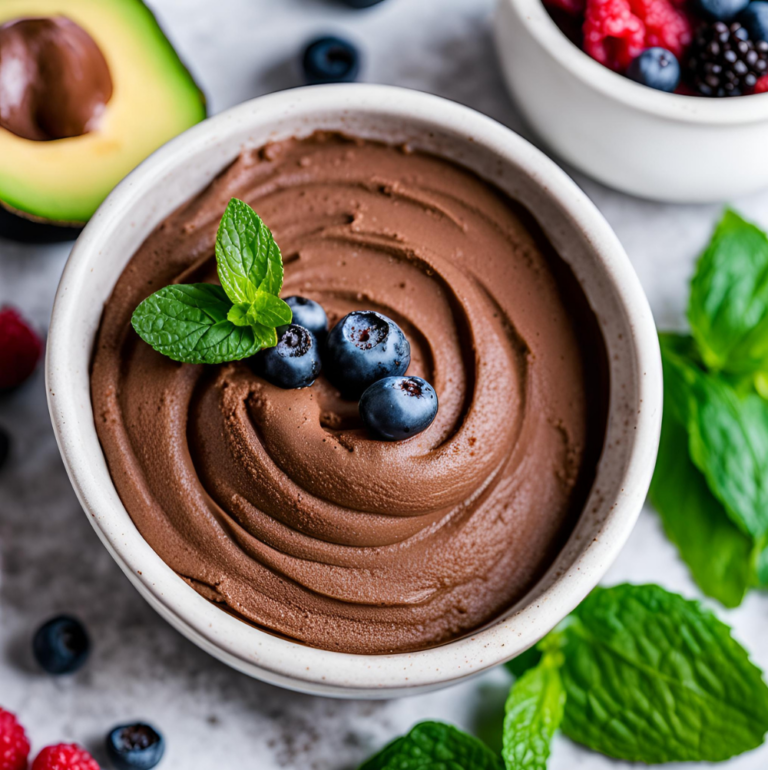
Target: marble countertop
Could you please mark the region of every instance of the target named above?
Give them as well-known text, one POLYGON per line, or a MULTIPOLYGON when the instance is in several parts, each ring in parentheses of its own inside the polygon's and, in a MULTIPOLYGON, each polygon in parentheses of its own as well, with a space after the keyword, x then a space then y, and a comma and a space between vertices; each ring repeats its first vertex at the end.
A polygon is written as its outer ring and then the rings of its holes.
MULTIPOLYGON (((212 768, 351 770, 375 749, 422 718, 450 720, 499 746, 501 715, 510 680, 503 669, 440 693, 384 702, 338 701, 296 694, 251 680, 207 656, 160 619, 133 589, 92 532, 65 475, 47 415, 42 370, 26 387, 0 402, 0 423, 14 438, 13 456, 0 475, 0 705, 20 713, 36 750, 49 743, 72 739, 86 745, 107 766, 100 745, 112 724, 139 719, 151 721, 165 733, 168 747, 163 770, 208 770, 212 768), (95 645, 90 663, 75 676, 56 679, 40 673, 31 662, 29 636, 41 621, 63 610, 84 618, 95 645)), ((390 0, 368 11, 354 11, 332 0, 149 0, 208 97, 212 114, 258 95, 300 84, 296 54, 307 37, 324 31, 341 32, 358 44, 366 57, 362 80, 417 88, 463 102, 526 134, 503 85, 491 42, 493 0, 390 0)), ((638 273, 660 328, 681 328, 691 269, 719 214, 720 206, 673 206, 636 200, 575 175, 621 238, 638 273)), ((0 303, 16 304, 43 331, 47 325, 53 298, 69 245, 34 247, 0 241, 0 303)), ((690 597, 700 596, 651 509, 645 509, 631 539, 604 582, 656 582, 690 597)), ((768 596, 752 593, 737 611, 715 608, 764 670, 768 670, 768 596)), ((630 766, 586 751, 558 737, 549 770, 615 770, 630 766)), ((768 193, 730 202, 750 218, 768 227, 768 193)), ((727 763, 728 770, 755 770, 768 766, 768 746, 727 763)))

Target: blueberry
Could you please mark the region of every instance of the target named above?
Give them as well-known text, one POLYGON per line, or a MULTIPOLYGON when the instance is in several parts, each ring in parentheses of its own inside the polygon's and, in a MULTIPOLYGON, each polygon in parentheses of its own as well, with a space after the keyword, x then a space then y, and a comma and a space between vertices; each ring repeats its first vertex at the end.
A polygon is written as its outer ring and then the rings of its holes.
POLYGON ((425 430, 434 420, 438 410, 438 400, 434 388, 421 377, 386 377, 374 383, 363 394, 359 403, 360 415, 368 430, 374 438, 389 441, 396 441, 409 438, 425 430))
POLYGON ((352 82, 356 80, 360 69, 360 56, 355 46, 349 42, 341 38, 330 36, 316 39, 309 43, 304 52, 302 62, 306 82, 311 85, 316 84, 343 82, 352 82))
POLYGON ((328 329, 328 321, 327 316, 322 306, 313 300, 298 296, 290 296, 284 300, 290 307, 293 313, 292 323, 303 327, 309 331, 320 341, 324 340, 328 329))
POLYGON ((385 377, 405 374, 410 363, 410 344, 400 328, 394 321, 374 311, 355 311, 342 318, 330 332, 326 343, 324 360, 326 375, 346 398, 358 398, 366 388, 385 377))
POLYGON ((10 453, 10 436, 0 427, 0 468, 1 470, 10 453))
POLYGON ((321 363, 318 343, 315 337, 306 329, 296 323, 281 327, 278 331, 278 344, 274 347, 268 348, 258 353, 252 360, 252 365, 255 372, 269 382, 284 389, 304 388, 313 384, 321 370, 321 363))
POLYGON ((349 6, 360 9, 371 7, 383 1, 384 0, 342 0, 349 6))
POLYGON ((768 41, 768 2, 764 2, 760 0, 756 0, 748 5, 739 15, 738 20, 748 32, 750 37, 754 42, 763 41, 768 41))
POLYGON ((639 83, 666 92, 674 92, 680 80, 680 66, 675 56, 669 51, 660 47, 653 47, 646 50, 632 61, 627 70, 627 77, 639 83))
POLYGON ((90 642, 87 632, 80 621, 72 617, 63 615, 53 618, 42 625, 37 631, 33 639, 33 651, 35 658, 39 664, 46 672, 57 675, 71 673, 82 667, 86 660, 90 651, 90 642))
POLYGON ((732 20, 748 6, 750 0, 695 0, 693 6, 702 15, 712 20, 719 21, 728 22, 732 20))
POLYGON ((112 763, 117 770, 149 770, 157 765, 162 758, 165 747, 164 738, 154 728, 146 724, 139 723, 130 725, 124 725, 116 727, 107 735, 106 746, 107 753, 112 763))

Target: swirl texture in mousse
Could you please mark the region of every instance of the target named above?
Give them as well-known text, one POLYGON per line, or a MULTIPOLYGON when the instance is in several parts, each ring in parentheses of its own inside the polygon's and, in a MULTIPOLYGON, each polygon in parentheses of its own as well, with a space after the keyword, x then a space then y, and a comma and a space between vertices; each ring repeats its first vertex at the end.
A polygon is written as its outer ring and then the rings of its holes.
POLYGON ((129 262, 105 308, 92 363, 92 393, 97 429, 114 483, 138 530, 162 559, 198 592, 243 619, 279 635, 317 647, 354 653, 383 653, 425 649, 473 631, 519 601, 549 567, 574 527, 593 482, 604 436, 607 381, 603 340, 579 285, 524 208, 469 171, 436 155, 320 132, 245 152, 202 192, 160 224, 129 262), (218 222, 230 197, 245 199, 268 224, 281 248, 286 268, 283 296, 301 294, 322 303, 332 323, 354 309, 374 309, 396 320, 410 340, 413 358, 408 372, 432 382, 441 402, 436 420, 424 433, 404 442, 373 441, 362 428, 355 402, 344 401, 322 376, 310 389, 282 390, 256 377, 246 361, 212 367, 178 364, 151 350, 130 328, 131 313, 145 297, 167 284, 216 280, 214 246, 218 222))

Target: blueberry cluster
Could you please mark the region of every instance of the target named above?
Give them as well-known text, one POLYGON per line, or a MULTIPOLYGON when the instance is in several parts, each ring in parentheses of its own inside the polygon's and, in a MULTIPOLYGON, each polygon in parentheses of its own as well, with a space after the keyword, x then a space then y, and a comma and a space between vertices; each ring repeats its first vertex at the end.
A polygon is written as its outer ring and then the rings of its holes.
POLYGON ((285 300, 293 312, 292 324, 277 329, 278 344, 262 351, 252 359, 252 369, 268 382, 285 389, 304 388, 312 385, 322 370, 327 378, 346 399, 359 400, 360 417, 370 433, 377 439, 390 441, 408 439, 426 429, 437 415, 438 401, 434 388, 422 378, 405 375, 410 363, 410 345, 401 328, 391 319, 375 311, 355 311, 345 316, 328 333, 328 319, 324 310, 316 301, 293 295, 285 300))

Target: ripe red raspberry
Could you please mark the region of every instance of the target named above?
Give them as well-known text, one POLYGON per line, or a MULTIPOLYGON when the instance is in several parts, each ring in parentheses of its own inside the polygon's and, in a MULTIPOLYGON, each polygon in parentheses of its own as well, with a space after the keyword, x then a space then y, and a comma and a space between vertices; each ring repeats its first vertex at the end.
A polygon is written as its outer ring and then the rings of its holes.
POLYGON ((36 758, 33 763, 31 770, 100 770, 99 766, 87 751, 76 744, 60 744, 44 748, 36 758))
POLYGON ((30 745, 23 728, 18 722, 14 714, 0 708, 0 770, 26 770, 28 757, 30 750, 30 745))
POLYGON ((679 59, 692 40, 692 30, 688 17, 669 0, 587 0, 584 28, 584 50, 599 62, 619 72, 624 72, 633 59, 647 48, 658 46, 668 49, 679 59))
POLYGON ((768 92, 768 75, 764 75, 758 79, 756 85, 754 86, 753 93, 757 94, 760 93, 764 93, 768 92))
POLYGON ((679 59, 692 40, 692 29, 688 17, 668 0, 629 0, 632 12, 645 24, 645 47, 663 47, 670 51, 679 59))
POLYGON ((42 343, 39 337, 15 309, 7 307, 0 309, 0 391, 18 386, 26 380, 33 372, 42 354, 42 343))
POLYGON ((587 0, 584 27, 584 50, 597 61, 614 70, 623 72, 631 62, 635 58, 645 49, 645 25, 632 11, 629 0, 587 0))

